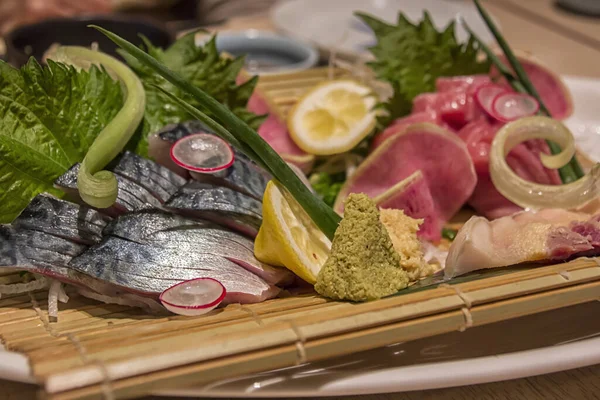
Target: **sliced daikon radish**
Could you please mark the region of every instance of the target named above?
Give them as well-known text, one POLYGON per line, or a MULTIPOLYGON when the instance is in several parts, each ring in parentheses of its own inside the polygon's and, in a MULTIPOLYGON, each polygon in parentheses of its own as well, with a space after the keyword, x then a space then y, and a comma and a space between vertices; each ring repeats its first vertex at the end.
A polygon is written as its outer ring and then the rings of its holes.
POLYGON ((226 288, 218 281, 211 278, 198 278, 179 283, 167 289, 161 294, 159 298, 164 307, 170 311, 176 314, 191 316, 196 316, 204 314, 216 308, 222 301, 226 294, 226 288))
POLYGON ((492 104, 492 116, 497 119, 503 122, 510 122, 524 117, 531 116, 537 113, 539 109, 539 104, 535 98, 529 95, 521 93, 504 93, 496 96, 492 104))
POLYGON ((181 167, 190 171, 208 174, 215 174, 223 171, 230 167, 234 161, 234 153, 230 145, 218 136, 204 133, 200 133, 186 136, 177 141, 171 148, 171 157, 175 163, 181 167))
POLYGON ((492 104, 494 100, 497 96, 501 94, 508 93, 508 90, 506 88, 496 84, 487 84, 482 86, 477 90, 475 94, 475 98, 480 107, 488 114, 493 117, 492 104))

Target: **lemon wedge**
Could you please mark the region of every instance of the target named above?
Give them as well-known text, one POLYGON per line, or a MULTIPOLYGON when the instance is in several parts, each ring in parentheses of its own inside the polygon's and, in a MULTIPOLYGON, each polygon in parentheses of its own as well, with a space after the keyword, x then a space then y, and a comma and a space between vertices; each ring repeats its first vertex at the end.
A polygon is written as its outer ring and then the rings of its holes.
POLYGON ((377 102, 377 98, 369 87, 352 80, 332 80, 317 85, 302 97, 291 110, 287 119, 288 129, 293 140, 303 151, 317 155, 329 155, 341 153, 351 150, 374 129, 376 121, 376 114, 373 109, 377 102))
POLYGON ((266 188, 263 199, 263 221, 255 241, 254 250, 256 258, 268 264, 285 267, 307 282, 314 284, 321 268, 327 259, 331 248, 331 241, 323 234, 296 200, 279 184, 274 181, 270 181, 266 188))

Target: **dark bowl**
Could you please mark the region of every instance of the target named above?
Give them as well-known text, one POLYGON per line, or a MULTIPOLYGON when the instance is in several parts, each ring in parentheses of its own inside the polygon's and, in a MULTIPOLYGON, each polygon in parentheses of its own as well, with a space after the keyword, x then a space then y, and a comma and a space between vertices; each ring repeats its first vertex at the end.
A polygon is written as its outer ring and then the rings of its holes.
POLYGON ((138 34, 146 36, 155 46, 166 47, 173 42, 174 35, 164 28, 154 23, 144 20, 110 16, 88 16, 84 17, 50 19, 42 22, 19 27, 7 34, 5 38, 6 44, 6 57, 8 62, 16 66, 20 66, 26 63, 31 55, 41 62, 45 51, 53 44, 84 46, 89 47, 93 42, 97 42, 100 50, 113 56, 117 56, 116 50, 117 46, 105 36, 87 25, 94 24, 109 30, 137 45, 143 43, 138 34))

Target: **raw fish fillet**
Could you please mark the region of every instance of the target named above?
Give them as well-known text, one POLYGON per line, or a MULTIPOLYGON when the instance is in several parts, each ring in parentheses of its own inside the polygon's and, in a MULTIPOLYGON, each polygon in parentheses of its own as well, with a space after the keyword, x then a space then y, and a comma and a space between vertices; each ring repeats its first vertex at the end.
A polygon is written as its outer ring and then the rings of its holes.
MULTIPOLYGON (((200 181, 210 183, 214 185, 227 187, 261 200, 268 181, 272 178, 270 174, 252 161, 240 151, 234 148, 235 160, 233 164, 228 170, 228 175, 224 177, 207 174, 191 173, 193 178, 200 181)), ((183 169, 175 164, 170 157, 170 150, 173 144, 178 140, 188 135, 200 132, 212 134, 210 130, 197 121, 190 121, 180 124, 167 126, 159 133, 151 138, 149 146, 149 152, 156 161, 171 170, 176 171, 178 175, 189 177, 190 172, 183 169)))
POLYGON ((286 161, 298 166, 303 172, 308 173, 314 163, 315 157, 305 152, 296 145, 289 133, 286 123, 279 118, 270 108, 268 104, 256 89, 248 101, 248 110, 256 114, 261 115, 268 114, 267 118, 261 125, 257 131, 260 136, 286 161))
POLYGON ((271 284, 278 284, 283 285, 293 280, 293 274, 287 269, 270 266, 259 261, 254 256, 253 241, 237 233, 228 230, 211 222, 199 220, 190 220, 180 216, 157 210, 144 210, 139 212, 126 214, 116 219, 105 229, 104 234, 113 236, 143 244, 153 245, 159 248, 179 249, 182 253, 199 252, 221 256, 245 268, 271 284))
POLYGON ((387 139, 402 131, 410 125, 416 123, 425 122, 429 122, 441 125, 441 123, 436 113, 432 111, 423 111, 414 113, 406 117, 396 119, 395 121, 382 132, 374 137, 371 147, 371 151, 378 147, 380 145, 387 139))
POLYGON ((166 201, 182 186, 188 181, 167 168, 157 163, 128 151, 126 151, 119 159, 117 163, 111 171, 122 176, 143 187, 151 193, 162 203, 166 201))
POLYGON ((450 278, 476 270, 514 265, 529 262, 547 262, 564 260, 574 256, 592 255, 600 253, 600 214, 595 216, 558 209, 546 209, 535 212, 522 212, 490 221, 482 217, 474 216, 460 229, 449 250, 445 271, 445 276, 450 278))
POLYGON ((165 290, 179 282, 201 277, 209 277, 220 281, 228 291, 224 303, 251 303, 264 301, 277 295, 280 290, 242 267, 222 257, 190 249, 183 251, 177 248, 167 248, 137 243, 110 235, 101 243, 92 247, 69 263, 70 268, 127 290, 150 296, 157 296, 165 290))
POLYGON ((439 218, 441 224, 449 220, 464 204, 471 195, 476 183, 476 177, 472 161, 465 145, 455 134, 429 122, 412 125, 391 138, 369 155, 346 182, 336 200, 334 208, 338 213, 343 212, 343 200, 351 193, 364 193, 374 198, 384 193, 400 182, 419 170, 423 174, 435 206, 435 213, 430 217, 439 218))
POLYGON ((72 258, 84 252, 88 246, 60 237, 51 235, 44 232, 17 228, 7 225, 0 225, 0 267, 16 268, 54 278, 67 283, 74 282, 67 267, 72 258))
POLYGON ((262 203, 254 198, 228 188, 215 186, 197 181, 191 181, 179 190, 165 205, 168 210, 186 216, 210 220, 253 237, 257 234, 262 222, 262 203))
POLYGON ((437 214, 432 196, 426 181, 421 171, 419 170, 397 184, 386 192, 374 199, 378 207, 384 209, 395 209, 403 210, 406 215, 416 219, 424 219, 417 234, 420 238, 436 242, 441 239, 441 232, 442 226, 440 217, 437 214))
POLYGON ((93 209, 75 204, 70 202, 58 199, 48 194, 38 194, 12 223, 13 226, 18 229, 27 229, 43 232, 79 243, 90 245, 97 243, 102 239, 102 231, 106 225, 110 220, 110 218, 93 209))

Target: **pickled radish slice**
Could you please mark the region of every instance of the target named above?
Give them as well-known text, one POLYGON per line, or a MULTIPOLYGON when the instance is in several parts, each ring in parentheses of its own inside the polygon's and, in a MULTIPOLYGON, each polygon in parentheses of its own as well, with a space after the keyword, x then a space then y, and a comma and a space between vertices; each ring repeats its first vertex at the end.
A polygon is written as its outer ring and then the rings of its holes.
POLYGON ((232 149, 229 144, 217 136, 211 134, 201 133, 186 136, 177 141, 171 148, 171 157, 176 164, 185 169, 191 171, 209 174, 213 174, 224 170, 230 167, 234 161, 234 154, 232 149))
POLYGON ((487 113, 492 117, 492 105, 494 100, 497 96, 501 94, 508 93, 508 90, 506 88, 496 84, 487 84, 482 86, 477 90, 475 94, 475 98, 480 107, 487 113))
POLYGON ((497 119, 503 122, 510 122, 524 117, 531 116, 537 113, 539 109, 539 104, 535 98, 529 95, 520 93, 504 93, 496 96, 492 104, 492 116, 497 119))
POLYGON ((223 300, 226 294, 226 288, 218 281, 211 278, 198 278, 179 283, 167 289, 161 294, 159 298, 163 306, 168 310, 176 314, 190 316, 197 316, 207 313, 217 307, 223 300))

